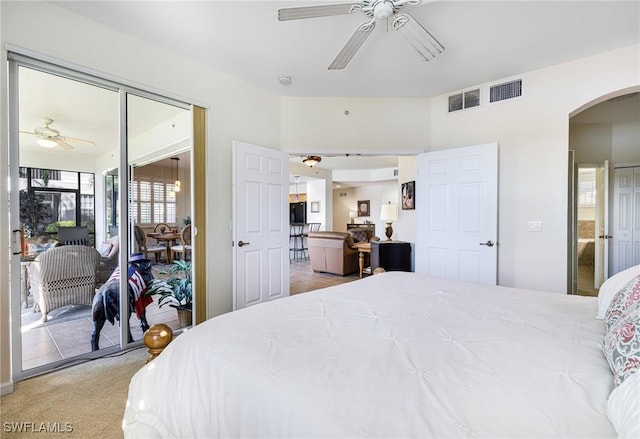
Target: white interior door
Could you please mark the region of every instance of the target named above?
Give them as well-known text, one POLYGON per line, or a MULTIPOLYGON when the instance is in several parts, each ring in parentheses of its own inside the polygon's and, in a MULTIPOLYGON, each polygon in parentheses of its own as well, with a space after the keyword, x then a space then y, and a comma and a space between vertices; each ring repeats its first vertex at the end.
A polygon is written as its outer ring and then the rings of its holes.
POLYGON ((498 144, 490 144, 445 150, 422 154, 418 158, 418 173, 416 195, 416 208, 418 221, 415 265, 417 272, 423 272, 431 275, 496 285, 497 281, 497 256, 498 144))
POLYGON ((234 247, 233 256, 233 310, 283 297, 289 296, 289 232, 288 209, 288 186, 289 166, 288 153, 242 142, 233 141, 233 218, 232 222, 234 247))
POLYGON ((625 168, 615 168, 614 173, 614 202, 612 235, 612 264, 611 275, 640 263, 640 167, 627 167, 625 168))
POLYGON ((608 278, 608 245, 610 236, 608 234, 608 195, 609 163, 606 159, 604 163, 596 169, 596 219, 595 254, 594 277, 594 288, 599 288, 602 283, 608 278))

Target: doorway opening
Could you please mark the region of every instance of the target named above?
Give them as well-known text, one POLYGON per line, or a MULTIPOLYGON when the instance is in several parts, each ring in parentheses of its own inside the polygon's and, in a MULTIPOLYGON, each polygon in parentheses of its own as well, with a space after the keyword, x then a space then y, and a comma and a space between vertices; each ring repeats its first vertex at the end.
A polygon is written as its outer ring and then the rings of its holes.
POLYGON ((596 258, 595 244, 597 239, 596 232, 596 200, 597 196, 596 183, 596 174, 597 168, 593 167, 580 167, 578 170, 578 195, 577 199, 578 205, 577 221, 578 225, 577 230, 577 261, 578 269, 577 286, 579 295, 592 296, 597 296, 598 292, 596 288, 594 279, 596 258))

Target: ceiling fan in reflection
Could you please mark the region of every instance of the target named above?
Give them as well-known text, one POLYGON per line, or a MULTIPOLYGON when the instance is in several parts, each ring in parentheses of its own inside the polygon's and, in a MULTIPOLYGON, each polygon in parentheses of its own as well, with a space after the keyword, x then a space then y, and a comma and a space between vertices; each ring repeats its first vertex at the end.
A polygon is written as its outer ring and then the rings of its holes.
POLYGON ((83 144, 95 146, 95 142, 88 140, 65 136, 62 136, 59 131, 50 127, 54 120, 48 117, 44 117, 41 119, 44 126, 35 128, 32 132, 28 131, 20 131, 20 133, 37 136, 36 142, 41 146, 47 148, 51 148, 58 147, 65 150, 72 150, 76 147, 70 143, 79 144, 83 144))

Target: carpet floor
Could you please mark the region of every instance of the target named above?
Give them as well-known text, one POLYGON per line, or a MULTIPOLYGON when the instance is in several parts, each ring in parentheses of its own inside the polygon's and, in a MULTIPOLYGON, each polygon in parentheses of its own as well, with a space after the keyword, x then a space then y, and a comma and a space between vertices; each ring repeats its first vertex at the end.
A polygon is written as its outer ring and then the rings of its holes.
POLYGON ((95 360, 73 367, 21 381, 15 384, 14 392, 0 398, 0 416, 2 423, 2 438, 12 439, 27 438, 81 438, 85 439, 100 438, 123 438, 121 424, 131 377, 144 365, 148 354, 144 347, 129 352, 95 360))

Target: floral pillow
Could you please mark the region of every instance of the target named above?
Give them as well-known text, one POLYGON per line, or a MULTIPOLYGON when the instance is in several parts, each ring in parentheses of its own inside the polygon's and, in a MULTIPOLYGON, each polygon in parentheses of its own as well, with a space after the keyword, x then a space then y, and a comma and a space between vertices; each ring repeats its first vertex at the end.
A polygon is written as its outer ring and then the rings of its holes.
POLYGON ((620 290, 613 297, 605 315, 605 324, 608 332, 613 327, 623 314, 635 304, 640 302, 640 275, 637 275, 620 290))
POLYGON ((640 300, 619 317, 614 325, 607 331, 603 344, 603 352, 614 375, 614 382, 616 386, 620 385, 626 378, 640 370, 640 300))

